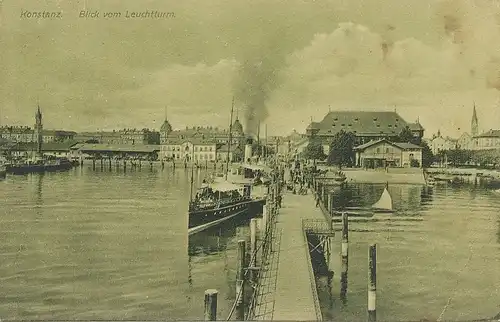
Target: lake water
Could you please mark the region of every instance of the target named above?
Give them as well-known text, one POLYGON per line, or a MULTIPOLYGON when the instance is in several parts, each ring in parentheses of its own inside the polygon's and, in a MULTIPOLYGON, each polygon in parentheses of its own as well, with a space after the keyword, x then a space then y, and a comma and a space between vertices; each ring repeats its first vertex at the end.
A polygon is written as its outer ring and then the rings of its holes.
MULTIPOLYGON (((187 207, 190 191, 190 170, 177 169, 130 171, 126 172, 92 171, 88 166, 61 173, 48 173, 43 175, 11 176, 0 182, 0 217, 2 242, 0 246, 0 319, 108 319, 148 320, 155 319, 203 319, 204 290, 211 288, 219 289, 219 316, 225 318, 234 299, 237 234, 245 235, 233 226, 225 227, 223 235, 212 231, 188 240, 187 223, 187 207), (188 256, 188 242, 191 250, 188 256)), ((196 185, 203 176, 202 172, 195 175, 196 185)))
MULTIPOLYGON (((188 238, 186 210, 190 192, 190 170, 179 169, 123 171, 93 171, 87 166, 66 172, 41 175, 11 176, 0 182, 1 221, 0 270, 0 319, 100 319, 115 320, 202 319, 204 290, 211 288, 219 289, 218 318, 225 319, 234 300, 237 239, 248 237, 247 223, 232 223, 188 238)), ((367 249, 369 242, 379 243, 377 312, 380 320, 404 320, 437 319, 443 311, 442 320, 470 319, 493 316, 500 311, 500 196, 486 190, 467 188, 435 187, 431 192, 415 186, 390 186, 390 191, 399 215, 421 215, 425 220, 402 227, 405 232, 350 233, 349 281, 347 304, 343 304, 319 291, 325 316, 341 320, 364 320, 366 315, 367 249)), ((382 190, 382 186, 360 185, 342 191, 342 200, 354 200, 353 204, 369 204, 376 201, 382 190)), ((199 184, 205 173, 195 174, 195 185, 199 184)))
MULTIPOLYGON (((384 321, 453 320, 469 320, 483 318, 491 318, 500 312, 500 194, 471 186, 456 187, 439 185, 431 189, 408 185, 389 186, 397 216, 420 216, 424 221, 400 223, 398 227, 388 223, 351 224, 351 228, 371 229, 375 232, 350 232, 348 283, 347 301, 344 305, 338 296, 340 285, 333 282, 333 297, 329 295, 322 279, 318 284, 323 312, 327 320, 348 321, 363 319, 367 316, 368 248, 370 243, 377 243, 377 318, 384 321)), ((377 201, 383 190, 384 185, 351 185, 345 189, 335 191, 336 204, 370 205, 377 201)), ((340 232, 334 242, 334 260, 340 260, 340 232)))

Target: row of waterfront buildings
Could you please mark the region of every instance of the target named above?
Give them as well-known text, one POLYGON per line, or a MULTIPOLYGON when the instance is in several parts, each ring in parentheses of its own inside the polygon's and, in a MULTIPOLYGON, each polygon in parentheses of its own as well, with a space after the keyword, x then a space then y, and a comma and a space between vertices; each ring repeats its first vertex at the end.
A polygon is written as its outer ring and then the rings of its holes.
MULTIPOLYGON (((21 155, 29 153, 40 138, 45 152, 60 155, 75 153, 121 155, 127 154, 132 155, 146 154, 158 159, 192 162, 223 161, 228 157, 232 160, 242 159, 248 138, 238 117, 229 129, 207 126, 187 127, 183 129, 174 129, 167 118, 159 130, 141 129, 125 129, 114 131, 80 132, 43 129, 41 113, 38 109, 34 128, 6 126, 0 127, 0 149, 7 150, 21 155)), ((416 145, 404 143, 394 143, 402 130, 408 126, 416 141, 423 140, 424 129, 418 120, 412 123, 406 121, 395 111, 371 112, 331 111, 319 122, 311 122, 303 135, 295 131, 286 137, 271 137, 261 138, 260 143, 283 155, 300 154, 314 137, 322 142, 325 154, 328 154, 331 140, 335 134, 342 130, 353 133, 356 138, 357 164, 361 166, 379 164, 398 166, 408 165, 412 159, 421 160, 421 148, 416 145)), ((500 130, 491 130, 479 135, 476 111, 474 106, 471 124, 471 134, 465 133, 458 139, 443 138, 439 132, 427 142, 435 154, 442 150, 458 148, 475 150, 500 148, 500 130)))
POLYGON ((480 132, 478 119, 475 105, 473 109, 471 121, 471 127, 470 132, 463 132, 459 138, 452 138, 448 136, 443 136, 439 130, 436 135, 435 133, 431 138, 427 140, 429 146, 434 154, 438 154, 443 151, 458 149, 465 150, 493 150, 500 149, 500 129, 488 129, 490 130, 480 132))

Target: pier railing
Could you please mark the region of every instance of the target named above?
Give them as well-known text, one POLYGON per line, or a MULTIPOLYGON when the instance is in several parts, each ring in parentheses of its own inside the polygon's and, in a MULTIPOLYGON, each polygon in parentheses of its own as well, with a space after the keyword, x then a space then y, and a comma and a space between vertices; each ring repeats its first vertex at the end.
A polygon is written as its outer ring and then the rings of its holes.
MULTIPOLYGON (((313 269, 311 257, 309 247, 306 247, 307 260, 310 280, 311 282, 311 292, 313 296, 313 300, 316 314, 316 321, 322 321, 322 316, 321 309, 317 292, 317 288, 316 281, 313 269)), ((307 233, 315 233, 319 230, 316 229, 323 230, 328 232, 332 231, 331 230, 330 226, 323 221, 325 220, 306 219, 302 219, 302 228, 304 241, 307 243, 307 233)))
POLYGON ((250 262, 244 264, 244 273, 242 277, 243 284, 252 288, 248 303, 241 304, 245 299, 246 292, 243 287, 237 288, 236 298, 226 320, 232 320, 236 312, 236 319, 253 320, 272 313, 274 309, 274 301, 266 301, 270 295, 275 293, 276 283, 276 275, 274 271, 277 269, 281 233, 277 233, 276 220, 278 209, 275 197, 279 192, 277 188, 273 186, 271 194, 267 196, 266 209, 266 218, 261 228, 260 241, 252 251, 250 255, 250 262), (243 314, 240 309, 242 306, 247 308, 243 314))

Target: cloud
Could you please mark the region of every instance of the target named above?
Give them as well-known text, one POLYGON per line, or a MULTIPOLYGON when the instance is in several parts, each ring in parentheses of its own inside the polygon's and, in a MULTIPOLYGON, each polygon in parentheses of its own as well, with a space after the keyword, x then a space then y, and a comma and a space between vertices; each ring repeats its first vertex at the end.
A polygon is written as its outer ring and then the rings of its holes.
POLYGON ((244 107, 253 102, 262 109, 270 134, 286 133, 294 128, 303 131, 312 115, 317 121, 330 109, 378 110, 395 108, 410 122, 418 117, 430 132, 469 128, 472 102, 476 102, 481 127, 487 129, 499 123, 498 102, 500 86, 500 11, 494 1, 482 0, 420 0, 389 0, 382 2, 333 0, 318 2, 291 0, 286 2, 213 0, 209 2, 189 1, 151 1, 146 5, 133 1, 108 1, 104 4, 91 0, 69 2, 49 1, 35 5, 29 1, 4 1, 0 34, 7 50, 0 51, 0 107, 4 123, 31 124, 37 99, 44 108, 46 127, 82 130, 101 128, 134 127, 159 127, 164 117, 165 106, 169 106, 169 117, 174 127, 199 124, 227 126, 232 96, 237 95, 241 119, 244 107), (82 20, 75 17, 84 6, 89 10, 160 10, 177 12, 175 20, 160 21, 82 20), (21 8, 33 10, 63 10, 65 18, 58 21, 27 21, 18 18, 21 8), (258 70, 244 68, 260 64, 265 68, 258 70))
MULTIPOLYGON (((305 110, 308 105, 311 109, 310 115, 320 120, 328 109, 391 110, 395 108, 410 122, 418 118, 430 132, 440 128, 456 136, 458 128, 468 130, 474 100, 480 111, 480 122, 484 129, 490 128, 500 121, 498 110, 498 93, 492 89, 500 89, 499 47, 500 41, 499 27, 492 7, 483 2, 475 6, 468 3, 448 1, 435 7, 435 14, 443 19, 432 20, 442 27, 444 35, 439 43, 429 44, 413 37, 387 40, 388 36, 384 32, 378 33, 365 26, 353 23, 342 23, 331 33, 317 34, 308 46, 292 54, 288 59, 289 66, 285 72, 287 81, 283 86, 283 92, 274 96, 273 105, 287 105, 290 110, 305 110), (448 10, 445 16, 443 7, 448 10)), ((295 127, 303 123, 297 119, 295 127)), ((391 26, 390 31, 396 28, 391 26)))

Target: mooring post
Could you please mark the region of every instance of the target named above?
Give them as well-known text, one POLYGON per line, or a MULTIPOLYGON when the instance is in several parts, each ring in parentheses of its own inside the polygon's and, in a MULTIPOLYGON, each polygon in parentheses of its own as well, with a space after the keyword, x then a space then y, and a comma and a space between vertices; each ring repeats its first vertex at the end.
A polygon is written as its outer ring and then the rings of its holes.
POLYGON ((327 198, 327 205, 326 209, 327 209, 329 215, 333 214, 332 213, 332 201, 333 197, 332 193, 328 193, 327 198))
POLYGON ((216 321, 217 319, 217 299, 218 291, 215 289, 209 289, 205 291, 204 306, 204 320, 207 321, 216 321))
POLYGON ((96 168, 96 163, 95 165, 96 162, 94 157, 92 160, 92 167, 94 171, 96 168))
POLYGON ((372 243, 369 247, 369 254, 368 252, 369 260, 369 270, 368 275, 369 273, 368 290, 368 322, 376 322, 376 279, 377 245, 372 243))
POLYGON ((238 240, 238 264, 236 286, 236 320, 240 321, 244 320, 244 310, 245 312, 244 303, 244 297, 245 263, 245 255, 246 245, 245 240, 238 240))
POLYGON ((257 231, 257 218, 252 218, 250 222, 250 248, 251 250, 249 267, 251 268, 250 273, 250 275, 253 282, 256 278, 256 272, 254 269, 255 266, 257 266, 257 258, 256 254, 257 250, 257 235, 256 237, 257 231))
POLYGON ((348 230, 349 232, 348 214, 343 212, 342 217, 342 227, 341 250, 341 290, 340 295, 342 300, 345 302, 347 290, 348 282, 348 230))
POLYGON ((267 231, 268 217, 267 205, 265 205, 263 206, 262 219, 262 224, 261 231, 263 232, 262 235, 262 236, 266 236, 267 231))

